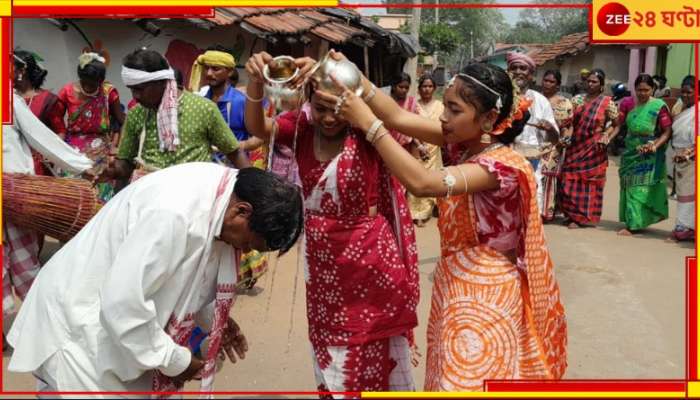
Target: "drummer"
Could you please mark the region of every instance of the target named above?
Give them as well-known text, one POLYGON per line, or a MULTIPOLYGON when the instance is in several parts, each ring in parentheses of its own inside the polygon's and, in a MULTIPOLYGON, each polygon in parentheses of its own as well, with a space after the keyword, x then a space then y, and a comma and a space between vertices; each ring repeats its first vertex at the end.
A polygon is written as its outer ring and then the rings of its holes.
MULTIPOLYGON (((65 143, 33 114, 22 97, 13 93, 13 125, 3 125, 2 134, 3 157, 2 162, 3 173, 12 173, 35 174, 31 149, 38 152, 55 165, 66 171, 91 179, 93 175, 87 171, 94 165, 91 160, 65 143)), ((8 322, 14 313, 15 304, 13 293, 23 300, 40 268, 38 256, 39 250, 39 233, 16 226, 3 218, 3 307, 4 329, 9 330, 10 326, 8 322)), ((23 69, 23 61, 16 56, 14 60, 15 81, 23 69)))

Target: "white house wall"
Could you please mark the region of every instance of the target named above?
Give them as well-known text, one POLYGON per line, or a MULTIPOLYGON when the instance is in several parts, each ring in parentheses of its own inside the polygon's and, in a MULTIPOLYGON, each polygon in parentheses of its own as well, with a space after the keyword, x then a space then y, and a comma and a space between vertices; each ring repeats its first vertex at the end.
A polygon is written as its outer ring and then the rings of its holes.
MULTIPOLYGON (((75 20, 76 23, 93 43, 98 40, 102 40, 103 46, 110 54, 111 62, 107 70, 107 80, 114 84, 120 93, 122 103, 126 104, 131 98, 131 94, 121 81, 120 72, 122 58, 135 49, 146 46, 163 54, 167 51, 169 43, 176 39, 192 43, 201 49, 218 44, 228 47, 232 46, 231 42, 240 36, 245 42, 245 49, 241 60, 236 60, 239 66, 244 64, 250 54, 250 48, 255 41, 254 52, 265 50, 267 43, 259 38, 256 42, 254 36, 236 27, 216 27, 211 30, 200 29, 185 20, 155 21, 161 28, 160 36, 154 37, 142 30, 132 22, 127 20, 75 20)), ((14 45, 38 53, 45 60, 44 65, 48 70, 45 88, 55 92, 68 82, 77 79, 77 60, 83 49, 87 44, 74 28, 70 27, 66 32, 62 31, 45 19, 14 19, 14 45)), ((321 42, 317 37, 313 37, 312 42, 305 46, 305 54, 312 57, 317 57, 321 42)), ((239 68, 240 82, 247 82, 247 77, 244 68, 239 68)))
POLYGON ((596 46, 595 51, 594 66, 604 66, 602 67, 606 74, 606 88, 609 92, 612 83, 621 82, 625 83, 628 81, 629 67, 629 50, 624 48, 623 46, 607 45, 600 46, 596 46))
POLYGON ((562 76, 562 86, 568 87, 573 85, 579 78, 579 74, 581 69, 585 68, 590 70, 594 68, 601 68, 606 74, 606 90, 609 94, 611 84, 615 82, 627 82, 629 59, 629 51, 622 46, 606 45, 604 46, 595 46, 592 51, 585 53, 581 53, 575 56, 566 58, 562 65, 558 65, 552 60, 538 67, 536 77, 537 84, 540 85, 544 72, 549 69, 559 70, 562 76))

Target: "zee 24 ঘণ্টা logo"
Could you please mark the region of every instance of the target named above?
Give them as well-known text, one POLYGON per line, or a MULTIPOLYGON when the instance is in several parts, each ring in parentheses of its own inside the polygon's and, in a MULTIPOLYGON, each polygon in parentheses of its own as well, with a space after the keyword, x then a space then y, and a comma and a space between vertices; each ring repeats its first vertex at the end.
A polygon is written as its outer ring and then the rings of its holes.
MULTIPOLYGON (((614 2, 607 3, 600 8, 596 16, 596 22, 598 27, 605 35, 612 36, 619 36, 627 32, 631 25, 646 30, 652 30, 655 28, 688 28, 691 30, 700 28, 700 10, 686 4, 675 4, 675 7, 671 5, 665 10, 657 10, 649 9, 652 1, 642 3, 646 9, 635 10, 631 12, 626 6, 620 3, 614 2)), ((687 1, 692 4, 697 0, 687 1)))

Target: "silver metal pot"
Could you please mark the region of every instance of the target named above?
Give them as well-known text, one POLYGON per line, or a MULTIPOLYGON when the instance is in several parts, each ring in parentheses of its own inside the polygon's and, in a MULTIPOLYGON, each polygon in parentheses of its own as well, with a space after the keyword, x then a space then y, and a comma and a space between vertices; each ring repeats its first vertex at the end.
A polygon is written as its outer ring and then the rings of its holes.
POLYGON ((268 64, 266 64, 263 70, 263 75, 265 79, 265 84, 264 88, 266 96, 276 103, 294 101, 298 100, 301 94, 300 90, 289 87, 289 82, 295 78, 299 74, 299 70, 294 62, 294 58, 287 56, 277 56, 268 64))
POLYGON ((335 78, 358 96, 362 96, 363 91, 362 82, 362 75, 354 63, 346 60, 337 61, 331 58, 328 52, 325 57, 314 67, 314 71, 311 76, 317 83, 319 89, 336 95, 340 95, 341 91, 332 80, 330 76, 335 76, 335 78))

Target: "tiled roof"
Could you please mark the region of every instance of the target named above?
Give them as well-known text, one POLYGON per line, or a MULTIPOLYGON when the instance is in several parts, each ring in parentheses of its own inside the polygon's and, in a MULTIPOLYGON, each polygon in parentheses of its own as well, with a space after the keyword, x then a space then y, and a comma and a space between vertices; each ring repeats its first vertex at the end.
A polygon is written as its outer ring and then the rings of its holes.
POLYGON ((531 56, 537 65, 542 65, 548 61, 553 60, 559 57, 563 57, 572 56, 588 49, 589 45, 589 36, 588 32, 582 32, 563 36, 559 42, 551 44, 540 44, 540 49, 531 56))
MULTIPOLYGON (((299 8, 256 8, 234 7, 216 7, 214 17, 207 19, 218 25, 230 25, 236 23, 244 23, 264 33, 284 35, 298 35, 310 33, 328 41, 339 44, 346 42, 356 37, 363 38, 370 36, 368 32, 351 25, 341 18, 320 12, 321 9, 299 8)), ((355 17, 359 18, 359 14, 355 17)))
POLYGON ((546 45, 540 44, 514 44, 496 43, 494 47, 494 53, 478 57, 473 60, 475 62, 483 62, 491 59, 501 55, 510 51, 514 51, 516 47, 517 48, 522 48, 526 54, 532 57, 540 51, 541 47, 546 45))

